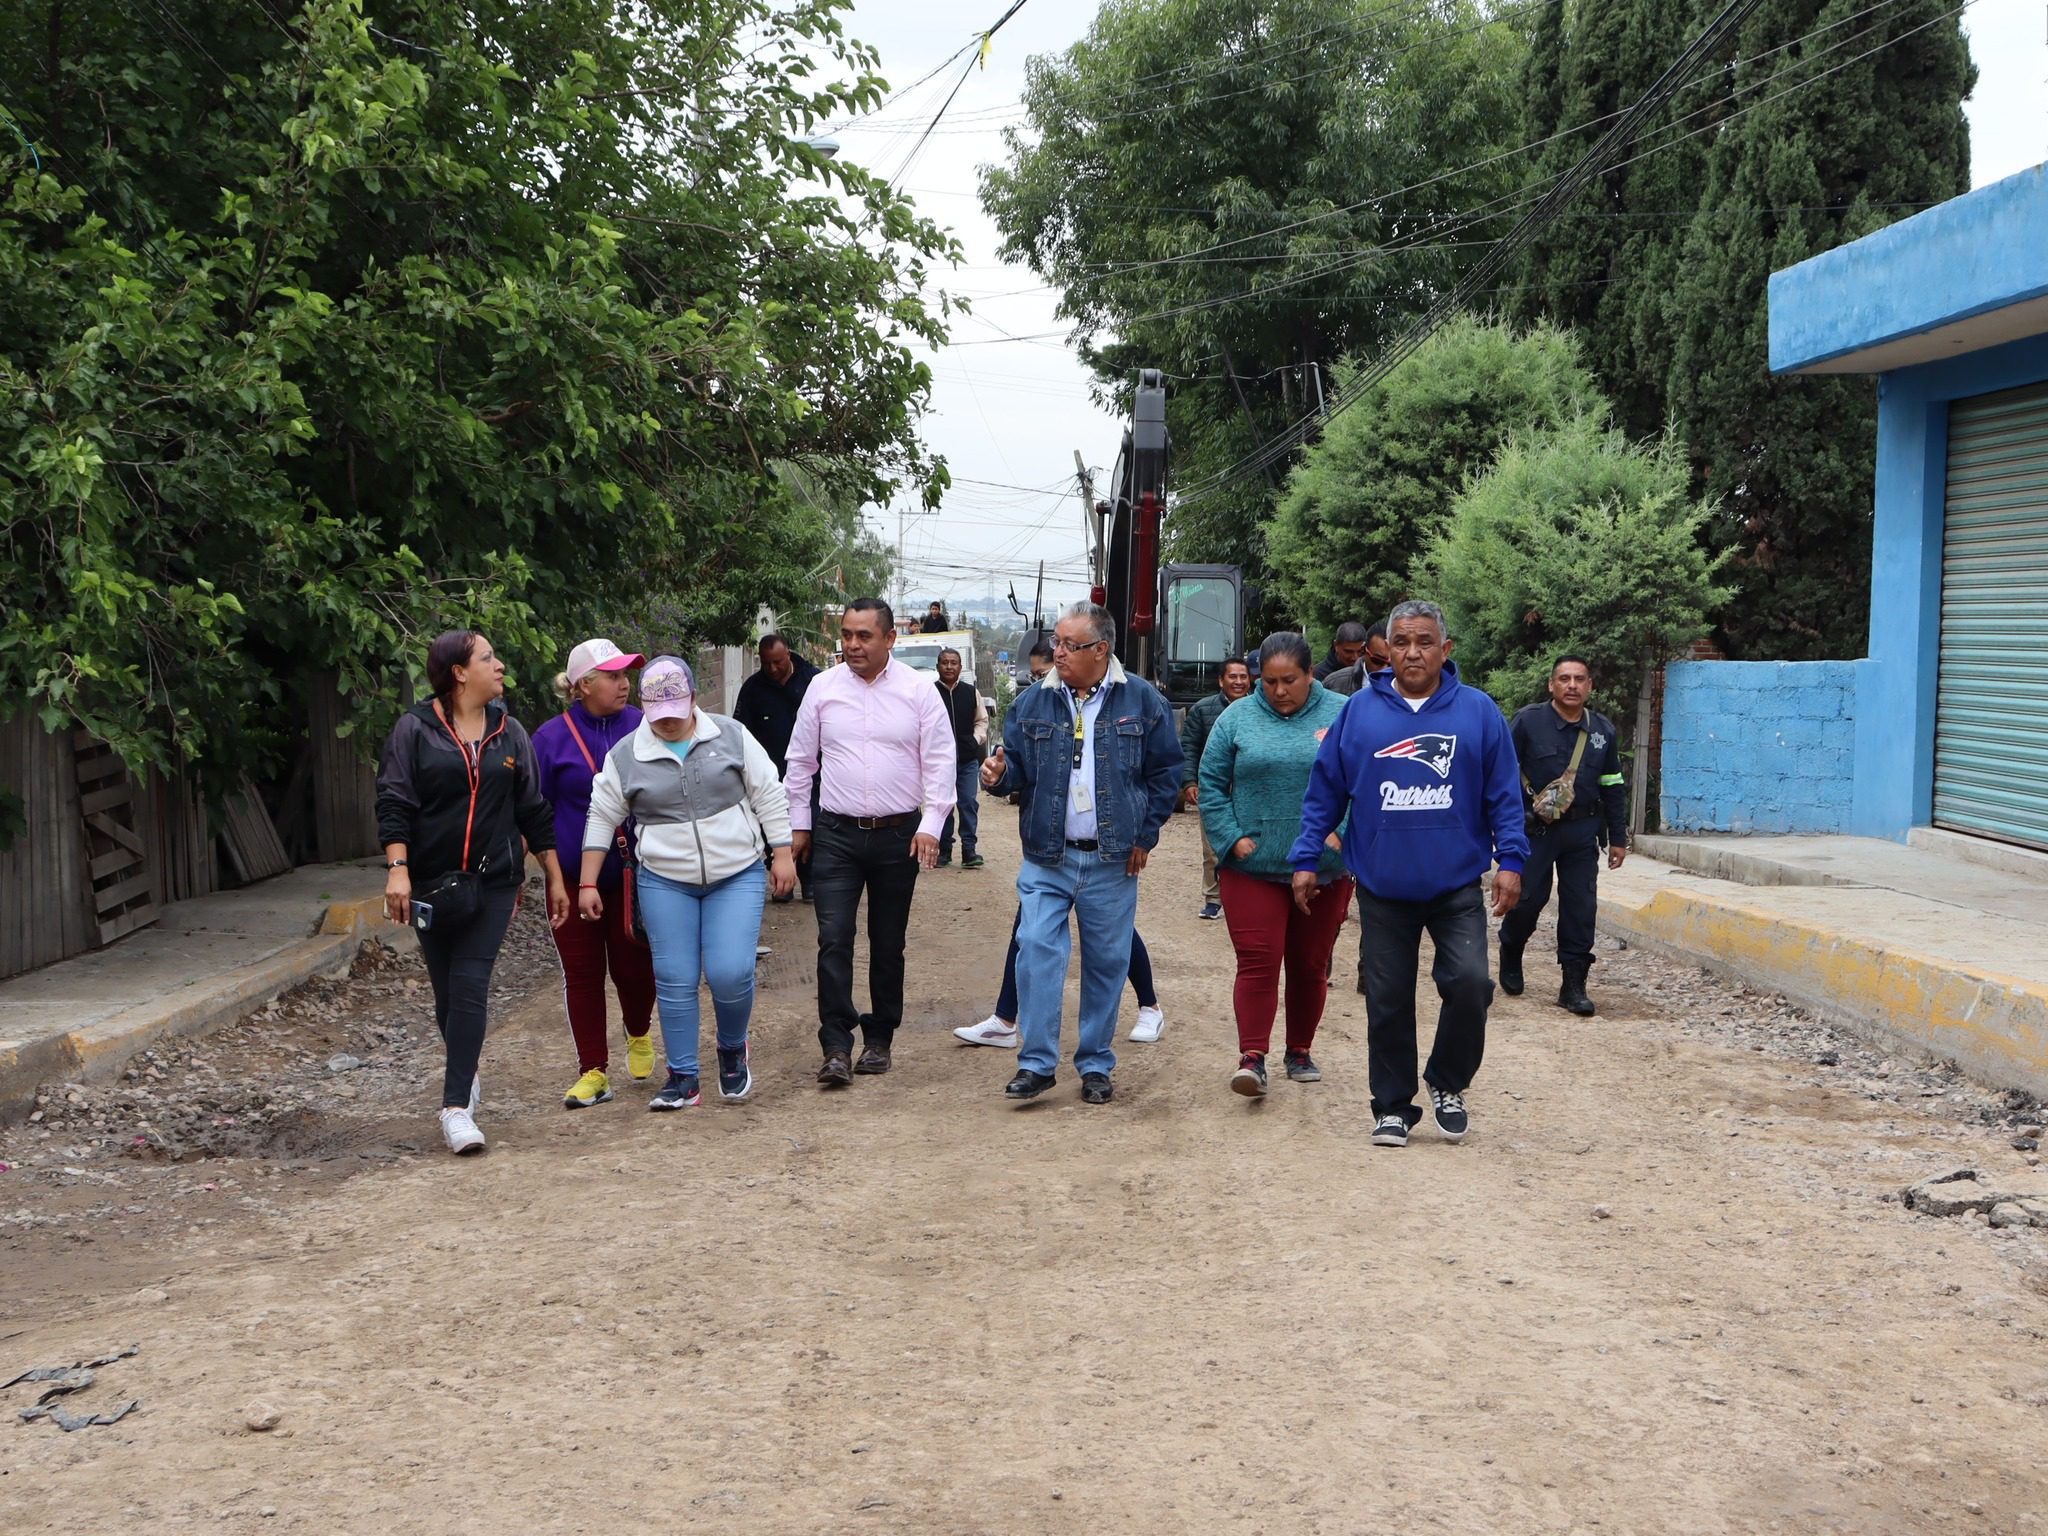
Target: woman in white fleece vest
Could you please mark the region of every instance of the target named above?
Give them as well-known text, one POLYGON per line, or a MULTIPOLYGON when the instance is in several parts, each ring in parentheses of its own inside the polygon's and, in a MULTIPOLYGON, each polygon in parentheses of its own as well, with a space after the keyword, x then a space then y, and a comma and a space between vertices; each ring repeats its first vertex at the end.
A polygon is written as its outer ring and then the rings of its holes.
POLYGON ((698 985, 709 982, 716 1021, 720 1098, 742 1100, 752 1091, 747 1037, 754 994, 755 954, 765 896, 788 894, 796 883, 786 796, 773 761, 735 719, 696 711, 693 676, 684 661, 665 655, 649 664, 641 677, 642 724, 609 752, 592 786, 590 812, 584 831, 578 909, 582 920, 597 921, 604 910, 596 882, 615 830, 629 815, 635 826, 633 892, 652 951, 669 1077, 648 1108, 673 1111, 700 1103, 698 985))

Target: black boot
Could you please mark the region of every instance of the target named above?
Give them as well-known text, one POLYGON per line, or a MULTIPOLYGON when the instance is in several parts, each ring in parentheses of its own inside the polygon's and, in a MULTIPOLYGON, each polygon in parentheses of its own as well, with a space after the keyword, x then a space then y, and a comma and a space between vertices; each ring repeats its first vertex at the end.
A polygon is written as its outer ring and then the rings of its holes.
POLYGON ((1561 962, 1563 980, 1558 997, 1558 1004, 1575 1015, 1592 1017, 1597 1009, 1584 988, 1591 962, 1579 959, 1561 962))
POLYGON ((1500 949, 1499 966, 1499 984, 1502 990, 1511 996, 1519 996, 1524 992, 1525 982, 1522 967, 1523 945, 1510 945, 1503 939, 1500 949))

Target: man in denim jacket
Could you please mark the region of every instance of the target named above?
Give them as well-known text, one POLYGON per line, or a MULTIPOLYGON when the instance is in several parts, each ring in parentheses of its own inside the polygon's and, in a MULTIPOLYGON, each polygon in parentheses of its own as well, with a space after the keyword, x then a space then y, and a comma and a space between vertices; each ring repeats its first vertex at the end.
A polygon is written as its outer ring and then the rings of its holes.
POLYGON ((1004 742, 982 767, 982 784, 994 794, 1018 793, 1024 859, 1018 881, 1019 1070, 1004 1091, 1014 1101, 1033 1099, 1053 1085, 1059 1056, 1062 996, 1069 959, 1069 913, 1078 913, 1082 935, 1079 1041, 1075 1057, 1085 1103, 1109 1103, 1116 1013, 1129 964, 1139 875, 1175 802, 1183 761, 1168 704, 1149 683, 1128 675, 1113 654, 1115 624, 1106 608, 1079 602, 1066 610, 1056 626, 1053 671, 1017 697, 1005 720, 1004 742))

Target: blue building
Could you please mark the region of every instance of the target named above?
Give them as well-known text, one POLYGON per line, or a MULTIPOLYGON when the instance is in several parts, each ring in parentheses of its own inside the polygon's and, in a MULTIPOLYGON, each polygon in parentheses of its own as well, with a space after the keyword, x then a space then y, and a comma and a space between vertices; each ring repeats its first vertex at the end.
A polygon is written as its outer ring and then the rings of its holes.
POLYGON ((1768 287, 1770 368, 1777 374, 1876 374, 1879 401, 1869 654, 1860 660, 1805 663, 1685 662, 1667 668, 1661 806, 1667 830, 1855 834, 1901 840, 1926 825, 2048 849, 2048 165, 1974 191, 1772 276, 1768 287))

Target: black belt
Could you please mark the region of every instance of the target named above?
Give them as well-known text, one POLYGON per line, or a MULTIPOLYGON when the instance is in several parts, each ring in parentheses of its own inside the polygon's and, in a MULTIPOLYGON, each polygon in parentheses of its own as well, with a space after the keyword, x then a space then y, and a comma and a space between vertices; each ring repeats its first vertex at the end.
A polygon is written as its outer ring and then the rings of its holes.
POLYGON ((869 817, 852 816, 821 809, 820 814, 836 823, 850 825, 862 830, 890 829, 916 823, 920 818, 919 813, 914 811, 869 817))
POLYGON ((1067 839, 1065 845, 1069 848, 1085 852, 1094 852, 1099 850, 1099 839, 1067 839))

